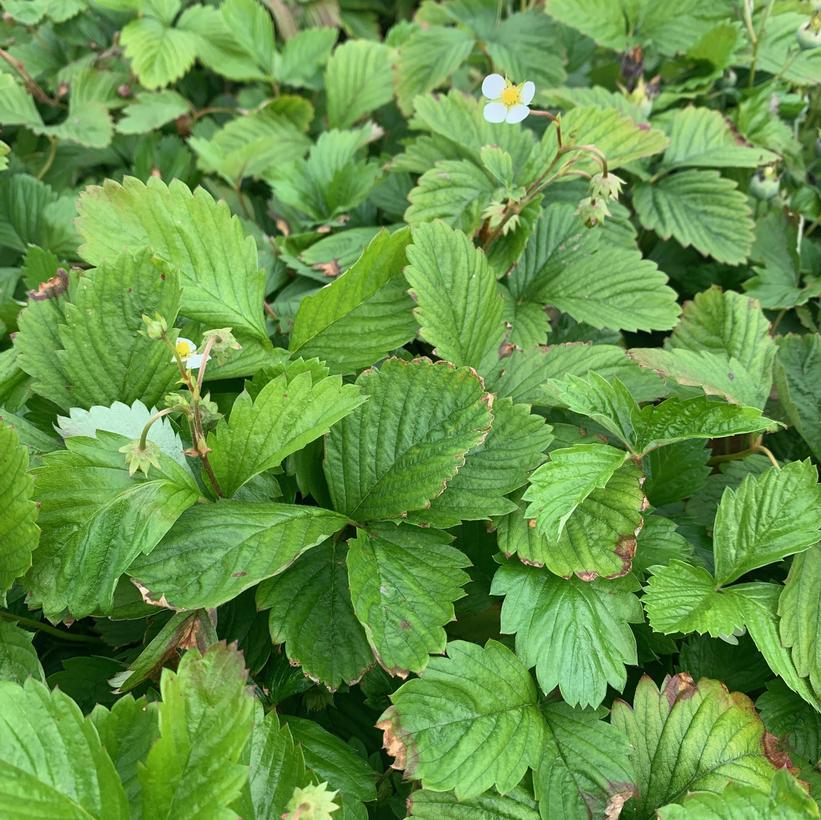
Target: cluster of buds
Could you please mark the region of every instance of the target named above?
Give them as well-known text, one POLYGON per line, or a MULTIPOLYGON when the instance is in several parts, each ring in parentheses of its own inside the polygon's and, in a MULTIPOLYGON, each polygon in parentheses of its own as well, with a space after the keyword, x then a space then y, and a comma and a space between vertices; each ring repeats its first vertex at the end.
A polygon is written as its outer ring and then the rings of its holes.
POLYGON ((589 195, 580 201, 576 212, 588 227, 593 227, 602 223, 606 217, 611 215, 608 205, 608 201, 618 199, 624 181, 613 173, 601 171, 590 178, 589 195))

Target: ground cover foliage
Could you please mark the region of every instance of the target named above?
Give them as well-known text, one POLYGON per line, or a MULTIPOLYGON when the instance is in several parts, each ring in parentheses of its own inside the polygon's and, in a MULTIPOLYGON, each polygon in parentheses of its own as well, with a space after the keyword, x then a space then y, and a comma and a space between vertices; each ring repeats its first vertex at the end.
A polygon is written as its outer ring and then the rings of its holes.
POLYGON ((0 51, 0 817, 131 818, 497 819, 818 817, 821 794, 821 501, 816 464, 821 456, 821 275, 818 4, 795 0, 605 0, 381 2, 374 0, 4 0, 0 51))

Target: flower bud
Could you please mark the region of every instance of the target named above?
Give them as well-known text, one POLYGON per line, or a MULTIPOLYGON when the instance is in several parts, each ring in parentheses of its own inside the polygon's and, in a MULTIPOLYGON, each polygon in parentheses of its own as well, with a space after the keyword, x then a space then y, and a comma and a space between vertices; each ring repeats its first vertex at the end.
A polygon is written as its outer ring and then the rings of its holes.
POLYGON ((130 477, 138 470, 142 471, 147 478, 149 467, 153 465, 159 469, 160 467, 159 456, 161 451, 158 445, 147 440, 144 448, 139 440, 133 440, 117 450, 124 454, 130 477))
POLYGON ((602 223, 607 216, 610 216, 610 212, 604 199, 592 196, 582 199, 579 203, 576 213, 581 217, 587 227, 591 228, 602 223))
POLYGON ((610 172, 606 175, 600 172, 591 177, 589 189, 591 198, 599 198, 617 200, 625 181, 610 172))
POLYGON ((166 319, 158 313, 152 318, 145 314, 141 317, 144 324, 145 328, 141 333, 151 339, 161 339, 167 333, 168 327, 166 319))
POLYGON ((233 335, 230 328, 221 328, 207 331, 203 335, 203 350, 212 339, 210 351, 219 364, 223 364, 230 350, 240 350, 241 346, 233 335))

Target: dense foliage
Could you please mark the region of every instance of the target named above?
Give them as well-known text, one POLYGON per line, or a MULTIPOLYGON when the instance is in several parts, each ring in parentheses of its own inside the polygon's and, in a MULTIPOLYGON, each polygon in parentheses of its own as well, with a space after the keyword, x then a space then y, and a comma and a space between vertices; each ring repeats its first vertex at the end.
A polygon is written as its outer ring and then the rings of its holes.
POLYGON ((394 0, 5 0, 0 28, 0 658, 0 818, 212 818, 518 820, 636 817, 670 820, 819 817, 821 738, 821 334, 821 201, 815 179, 821 167, 821 9, 807 0, 394 0))

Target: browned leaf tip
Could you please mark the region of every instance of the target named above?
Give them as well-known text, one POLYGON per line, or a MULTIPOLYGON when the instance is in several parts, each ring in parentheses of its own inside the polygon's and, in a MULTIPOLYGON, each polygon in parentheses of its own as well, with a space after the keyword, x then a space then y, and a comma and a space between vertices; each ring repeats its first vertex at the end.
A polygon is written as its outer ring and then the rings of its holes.
POLYGON ((611 794, 605 809, 604 816, 605 820, 615 820, 620 817, 624 805, 629 799, 635 795, 636 791, 633 784, 620 782, 618 783, 611 782, 607 785, 614 790, 611 794))
MULTIPOLYGON (((398 770, 405 770, 407 763, 407 748, 403 739, 399 736, 399 732, 395 730, 393 716, 389 716, 375 724, 377 728, 383 731, 383 747, 389 755, 394 758, 391 768, 398 770)), ((389 712, 393 712, 392 708, 389 712)))
POLYGON ((665 678, 662 684, 662 692, 665 696, 671 709, 677 701, 687 700, 697 692, 697 686, 691 676, 687 672, 682 672, 665 678))
POLYGON ((799 771, 794 765, 788 753, 781 748, 780 739, 769 732, 765 732, 763 739, 763 747, 765 755, 772 765, 778 768, 786 768, 792 775, 797 775, 799 771))

